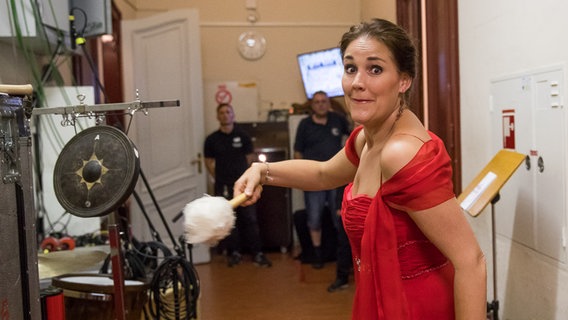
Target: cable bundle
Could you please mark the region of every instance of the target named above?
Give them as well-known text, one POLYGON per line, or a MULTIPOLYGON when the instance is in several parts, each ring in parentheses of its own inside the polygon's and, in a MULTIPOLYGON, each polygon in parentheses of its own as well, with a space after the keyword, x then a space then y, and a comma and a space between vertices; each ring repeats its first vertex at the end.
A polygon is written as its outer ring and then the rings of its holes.
POLYGON ((153 319, 163 319, 188 320, 197 318, 197 300, 199 296, 199 280, 196 272, 193 267, 185 258, 177 256, 167 257, 156 270, 151 282, 150 293, 148 308, 153 319))

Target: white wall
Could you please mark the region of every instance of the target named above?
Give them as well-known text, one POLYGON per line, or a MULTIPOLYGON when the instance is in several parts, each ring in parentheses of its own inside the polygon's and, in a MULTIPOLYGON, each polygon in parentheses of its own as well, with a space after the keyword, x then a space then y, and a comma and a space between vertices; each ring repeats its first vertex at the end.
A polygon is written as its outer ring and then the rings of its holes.
MULTIPOLYGON (((472 180, 493 156, 491 133, 491 116, 489 110, 490 85, 492 80, 499 77, 566 63, 568 59, 568 45, 565 35, 568 25, 565 15, 568 11, 568 2, 555 0, 481 0, 477 1, 459 1, 459 21, 462 147, 463 180, 465 185, 472 180)), ((553 260, 502 235, 497 236, 497 287, 502 319, 568 319, 568 268, 566 264, 553 260)), ((488 300, 493 300, 491 241, 491 217, 489 207, 477 218, 471 220, 488 259, 488 300)), ((497 202, 496 214, 512 214, 509 212, 500 212, 497 202)))

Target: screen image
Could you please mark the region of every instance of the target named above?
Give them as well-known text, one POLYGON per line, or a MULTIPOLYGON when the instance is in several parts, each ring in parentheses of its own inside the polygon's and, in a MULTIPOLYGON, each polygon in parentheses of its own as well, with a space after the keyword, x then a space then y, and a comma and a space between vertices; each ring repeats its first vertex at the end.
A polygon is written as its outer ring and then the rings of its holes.
POLYGON ((330 48, 311 52, 298 54, 297 58, 306 95, 308 99, 312 98, 314 93, 318 91, 325 91, 329 97, 335 97, 344 95, 341 84, 341 79, 344 71, 340 48, 330 48))

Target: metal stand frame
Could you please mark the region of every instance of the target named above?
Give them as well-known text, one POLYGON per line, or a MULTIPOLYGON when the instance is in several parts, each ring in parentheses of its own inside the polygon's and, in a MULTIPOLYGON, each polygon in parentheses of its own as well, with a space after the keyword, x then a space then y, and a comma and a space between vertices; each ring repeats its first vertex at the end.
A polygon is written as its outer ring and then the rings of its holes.
POLYGON ((495 205, 500 199, 500 195, 498 192, 491 201, 491 208, 492 230, 492 256, 493 262, 492 266, 493 278, 493 298, 492 302, 487 302, 487 320, 499 320, 499 303, 497 295, 497 255, 496 251, 497 246, 496 241, 496 226, 495 209, 495 205))
MULTIPOLYGON (((177 100, 157 101, 143 102, 137 99, 136 101, 124 103, 86 105, 81 102, 79 105, 49 108, 32 109, 32 115, 53 114, 61 114, 63 117, 62 125, 74 125, 75 118, 79 116, 92 116, 98 114, 103 114, 109 111, 126 110, 132 114, 139 111, 146 113, 148 108, 179 107, 181 102, 177 100)), ((120 240, 120 228, 118 224, 119 219, 118 213, 114 212, 109 215, 109 223, 108 227, 112 266, 112 272, 114 288, 114 296, 115 314, 117 320, 126 320, 126 313, 124 301, 124 277, 122 265, 122 258, 120 240)), ((166 226, 175 246, 176 252, 182 251, 175 241, 167 225, 166 226)), ((150 189, 145 178, 140 169, 140 173, 149 191, 150 189)), ((157 204, 152 194, 152 200, 157 204)), ((82 97, 78 97, 80 101, 82 97)), ((161 211, 157 208, 161 215, 161 211)))
POLYGON ((122 261, 122 256, 120 246, 120 232, 119 227, 116 222, 118 219, 118 213, 114 212, 109 215, 109 223, 108 227, 110 247, 112 266, 112 275, 114 287, 114 293, 113 298, 115 309, 115 315, 117 320, 126 320, 126 314, 124 300, 124 279, 122 261))
POLYGON ((499 303, 497 299, 497 268, 496 264, 497 258, 497 253, 495 211, 495 203, 499 202, 500 196, 499 191, 517 169, 524 160, 526 155, 510 150, 501 149, 493 158, 480 172, 458 197, 460 204, 465 211, 473 217, 477 217, 490 202, 491 204, 492 233, 493 277, 493 301, 487 303, 487 320, 499 320, 499 303))

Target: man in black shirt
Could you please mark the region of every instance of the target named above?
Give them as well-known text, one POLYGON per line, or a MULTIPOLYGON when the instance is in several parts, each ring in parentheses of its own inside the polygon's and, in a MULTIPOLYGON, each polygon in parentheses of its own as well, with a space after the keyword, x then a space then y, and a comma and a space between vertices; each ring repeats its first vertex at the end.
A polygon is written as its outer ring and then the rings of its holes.
MULTIPOLYGON (((295 139, 294 148, 294 158, 322 161, 328 160, 340 150, 343 146, 344 138, 350 134, 349 125, 347 119, 341 115, 331 111, 331 102, 326 92, 318 91, 313 96, 310 102, 312 111, 309 117, 302 119, 299 123, 295 139)), ((307 224, 309 229, 316 260, 311 264, 315 269, 320 269, 324 267, 323 255, 321 247, 322 225, 322 218, 324 211, 326 205, 333 216, 332 219, 336 228, 339 228, 339 217, 335 217, 336 209, 336 197, 337 189, 332 190, 316 191, 304 191, 304 198, 307 217, 307 224)))
MULTIPOLYGON (((205 165, 209 173, 215 179, 214 190, 215 196, 222 196, 230 200, 233 196, 233 184, 254 160, 253 146, 251 138, 235 124, 235 114, 232 106, 228 104, 220 104, 217 108, 217 119, 220 124, 220 128, 208 136, 205 141, 204 148, 205 165)), ((228 266, 231 267, 241 262, 241 236, 246 240, 255 264, 264 267, 270 267, 271 263, 261 251, 261 242, 257 218, 256 207, 254 205, 245 207, 237 207, 236 212, 236 223, 230 235, 221 242, 227 248, 228 266)))

